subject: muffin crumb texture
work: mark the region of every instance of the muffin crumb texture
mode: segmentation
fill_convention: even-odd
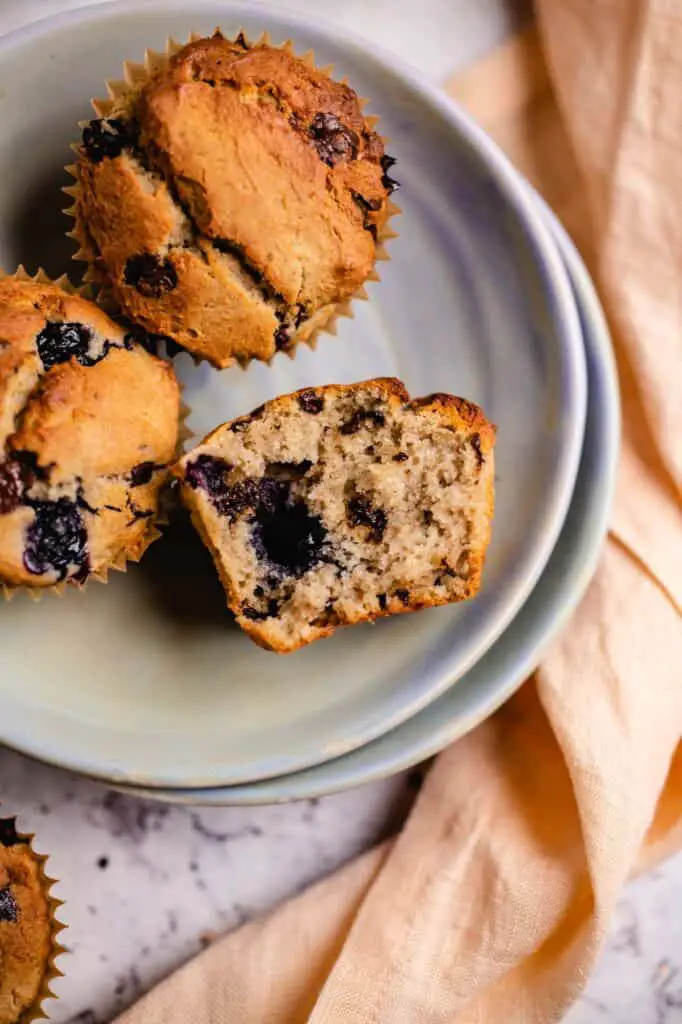
[[[167,467],[176,454],[180,392],[171,366],[149,354],[93,304],[52,284],[8,278],[0,280],[0,585],[43,588],[69,581],[82,584],[90,575],[139,557],[154,535],[159,491],[168,475]]]
[[[181,493],[197,528],[212,553],[239,625],[260,645],[285,653],[333,632],[339,626],[474,597],[479,588],[493,509],[493,429],[476,405],[445,394],[412,401],[399,380],[381,379],[353,385],[307,389],[270,401],[248,415],[221,426],[179,462],[173,473],[181,480]]]
[[[53,926],[49,896],[46,891],[47,882],[42,871],[42,859],[35,856],[28,841],[17,834],[13,819],[0,819],[0,1024],[16,1024],[27,1017],[27,1011],[37,1011],[37,1006],[51,970],[50,966],[53,953]]]
[[[107,284],[126,315],[149,331],[166,337],[219,367],[257,359],[269,361],[277,351],[292,351],[298,341],[308,341],[340,311],[371,276],[389,213],[389,197],[398,184],[390,174],[393,164],[352,88],[334,80],[287,49],[248,43],[241,34],[233,42],[218,34],[186,44],[159,68],[110,101],[97,101],[102,116],[84,126],[76,170],[76,236],[97,280]]]

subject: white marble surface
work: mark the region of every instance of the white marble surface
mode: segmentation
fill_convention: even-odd
[[[61,961],[66,977],[54,983],[59,999],[49,1007],[54,1020],[63,1024],[101,1024],[215,936],[262,912],[328,872],[400,825],[415,790],[415,776],[403,776],[341,795],[285,807],[189,810],[154,804],[112,793],[99,785],[35,763],[0,748],[0,796],[4,812],[20,813],[19,827],[38,834],[40,847],[51,854],[51,871],[62,880],[54,892],[68,902],[62,914],[70,929],[63,937],[71,952]],[[567,1017],[567,1024],[668,1024],[682,1023],[682,917],[676,909],[682,902],[682,857],[678,857],[629,887],[620,904],[609,942],[583,998]],[[381,41],[438,81],[500,41],[529,11],[525,0],[391,0],[289,0],[288,7],[314,12]],[[0,34],[61,10],[84,6],[83,0],[0,0]]]

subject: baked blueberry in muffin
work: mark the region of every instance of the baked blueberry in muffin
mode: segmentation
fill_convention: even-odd
[[[0,280],[0,582],[11,586],[48,587],[66,580],[78,583],[126,559],[137,559],[151,540],[157,513],[158,495],[177,447],[179,391],[172,368],[147,352],[93,304],[52,284],[8,278]]]
[[[219,367],[256,358],[263,360],[312,337],[371,275],[377,254],[377,242],[388,217],[388,198],[397,185],[391,174],[394,160],[385,154],[382,140],[363,115],[357,95],[349,86],[335,81],[288,50],[264,44],[248,45],[242,34],[232,42],[218,33],[183,46],[167,63],[110,102],[97,101],[97,108],[108,113],[84,126],[77,167],[76,236],[97,277],[108,284],[125,314],[150,332],[166,336]]]
[[[38,1004],[48,975],[53,951],[53,926],[51,903],[42,867],[43,858],[36,857],[27,839],[16,832],[14,819],[0,818],[0,1024],[17,1024],[22,1020],[32,1018],[39,1008]]]
[[[173,468],[193,521],[213,556],[238,623],[258,644],[279,652],[292,651],[345,625],[473,597],[479,589],[493,508],[493,429],[477,406],[443,393],[412,401],[399,380],[381,379],[352,385],[307,389],[270,401],[249,415],[220,426]]]

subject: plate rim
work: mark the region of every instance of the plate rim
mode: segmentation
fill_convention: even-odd
[[[133,786],[116,787],[123,793],[166,802],[202,806],[253,806],[316,798],[375,782],[409,768],[435,755],[486,719],[519,688],[541,661],[542,655],[578,605],[597,569],[606,537],[615,489],[621,437],[619,382],[608,325],[593,283],[577,249],[558,219],[540,196],[524,181],[547,222],[571,274],[578,302],[591,329],[592,362],[597,364],[601,379],[595,389],[594,374],[590,377],[590,393],[597,392],[596,403],[603,421],[597,450],[602,454],[602,466],[586,474],[585,485],[599,505],[583,528],[578,558],[572,557],[571,575],[564,576],[559,586],[560,596],[554,598],[555,609],[549,616],[529,656],[519,662],[493,700],[478,714],[463,721],[443,722],[440,731],[432,732],[421,742],[415,741],[401,752],[379,757],[374,767],[343,772],[359,751],[300,772],[239,786],[195,789],[149,789]],[[412,718],[392,732],[369,743],[367,747],[378,747],[415,724]],[[318,780],[315,775],[341,767],[341,773],[336,779]],[[497,643],[501,643],[515,630],[512,622]],[[437,701],[414,718],[434,711]],[[445,702],[447,694],[438,699]]]
[[[207,8],[215,9],[217,17],[240,17],[235,12],[276,22],[279,26],[309,28],[339,40],[363,57],[382,65],[405,80],[418,97],[440,115],[479,162],[491,171],[503,203],[512,211],[515,221],[523,232],[527,251],[534,261],[538,278],[545,277],[546,303],[555,316],[556,335],[574,350],[581,349],[578,319],[568,277],[549,232],[506,157],[486,134],[454,101],[410,66],[371,41],[317,19],[311,19],[264,4],[224,3],[213,0],[201,0],[198,16],[205,14]],[[572,385],[578,410],[571,438],[565,441],[565,448],[571,450],[546,523],[523,572],[509,584],[507,599],[465,660],[460,659],[455,673],[442,669],[443,682],[413,701],[406,701],[400,713],[387,716],[380,729],[364,731],[362,738],[354,737],[353,744],[337,745],[339,754],[361,747],[399,726],[437,699],[478,661],[506,629],[531,593],[547,562],[563,526],[575,484],[584,427],[586,399],[586,375],[584,365],[576,355]],[[169,786],[227,785],[215,779],[222,771],[210,772],[210,776],[178,779],[178,772],[139,773],[110,763],[93,765],[87,755],[69,755],[65,750],[27,745],[24,737],[1,741],[29,755],[103,780],[133,782],[161,788]],[[129,0],[119,0],[88,8],[81,8],[48,17],[13,31],[0,39],[0,56],[28,42],[46,37],[70,23],[106,22],[116,12],[141,13],[140,5]],[[278,758],[238,785],[311,768],[328,760],[323,753],[314,761],[307,754],[304,763],[294,755]],[[174,9],[190,17],[192,13],[187,0],[152,0],[145,5],[144,14],[154,10],[164,13]]]

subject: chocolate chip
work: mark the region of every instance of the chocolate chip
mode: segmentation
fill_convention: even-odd
[[[140,294],[149,298],[159,298],[176,287],[178,282],[177,272],[172,262],[168,259],[163,259],[152,253],[143,253],[127,260],[124,274],[125,282],[135,287]]]
[[[344,160],[350,160],[355,158],[359,141],[356,133],[351,129],[346,127],[337,116],[331,113],[319,112],[313,119],[308,128],[308,133],[319,155],[324,162],[332,167]]]
[[[299,393],[297,400],[300,408],[305,412],[312,415],[317,415],[323,410],[324,404],[323,399],[315,393],[314,389],[309,389]]]
[[[55,501],[34,501],[30,503],[34,513],[34,519],[27,529],[23,562],[27,571],[34,575],[42,575],[50,571],[56,572],[60,580],[65,579],[72,569],[80,573],[84,572],[88,566],[87,533],[77,506],[74,502],[66,498],[61,498]]]
[[[352,415],[350,419],[343,424],[340,429],[341,434],[346,435],[350,435],[354,434],[366,423],[381,427],[385,425],[385,417],[383,413],[373,409],[359,409]]]
[[[114,158],[119,156],[125,148],[134,146],[136,137],[135,125],[120,119],[93,119],[85,126],[82,133],[82,142],[85,153],[93,163],[99,163],[105,158]]]
[[[407,453],[401,451],[397,453],[397,454],[393,456],[393,461],[400,463],[407,461],[409,457]]]
[[[395,592],[396,596],[401,602],[402,604],[406,606],[409,604],[410,596],[408,589],[397,589]]]
[[[6,885],[0,889],[0,922],[11,923],[16,923],[19,915],[19,909],[14,895],[10,886]]]
[[[53,366],[67,362],[73,357],[82,365],[87,367],[95,364],[100,359],[90,356],[89,352],[92,339],[92,333],[90,329],[81,323],[73,322],[55,322],[49,321],[36,337],[38,353],[45,369],[49,369]],[[102,353],[101,358],[108,353],[110,344],[105,342]]]
[[[347,520],[351,526],[359,526],[368,528],[368,540],[375,542],[381,541],[387,525],[387,515],[383,509],[373,507],[369,499],[364,496],[355,496],[347,502]]]

